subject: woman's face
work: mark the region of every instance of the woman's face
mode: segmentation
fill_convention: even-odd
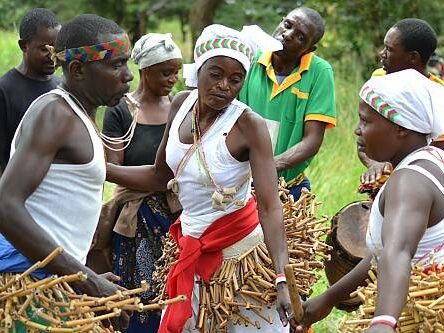
[[[245,79],[246,71],[239,61],[229,57],[223,56],[219,56],[217,57],[211,58],[202,65],[198,73],[198,84],[199,98],[202,103],[214,110],[222,110],[226,108],[238,94],[242,87]]]
[[[178,73],[182,66],[182,59],[172,59],[147,67],[142,70],[142,75],[149,89],[157,96],[166,96],[170,94],[173,87],[178,80]]]
[[[399,140],[398,136],[399,128],[396,124],[392,123],[381,115],[365,102],[360,99],[359,108],[359,123],[355,131],[357,138],[357,150],[363,152],[371,159],[378,161],[390,161],[396,154]]]

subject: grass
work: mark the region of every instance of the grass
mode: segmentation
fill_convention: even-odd
[[[323,203],[320,208],[320,213],[331,217],[343,207],[353,201],[367,198],[356,192],[359,182],[359,177],[365,169],[357,158],[355,138],[353,132],[358,120],[357,114],[358,96],[358,90],[363,82],[359,76],[353,77],[337,74],[335,79],[338,119],[338,123],[335,128],[327,130],[321,149],[306,172],[312,184],[312,192],[316,194],[318,199]],[[338,323],[345,312],[334,310],[328,317],[315,325],[315,332],[329,333],[336,332]],[[315,286],[313,296],[322,293],[328,285],[325,275],[321,272],[322,278]]]
[[[308,169],[307,174],[311,181],[313,191],[323,203],[320,209],[320,214],[332,216],[344,206],[353,201],[364,199],[356,191],[360,175],[364,169],[357,158],[353,131],[357,121],[358,90],[363,82],[358,74],[353,75],[352,73],[360,73],[360,66],[352,61],[348,66],[341,65],[335,66],[335,62],[331,61],[336,73],[336,90],[338,121],[337,127],[327,130],[322,148]],[[17,34],[13,32],[0,31],[2,38],[0,38],[0,75],[19,63],[21,59],[21,53],[16,42]],[[162,22],[158,29],[159,32],[172,32],[174,39],[184,52],[185,59],[190,60],[190,40],[183,41],[178,24],[174,22]],[[338,323],[343,313],[335,309],[330,316],[315,326],[316,332],[323,333],[329,333],[336,332]],[[321,272],[322,277],[314,289],[314,295],[321,293],[327,287],[327,281]],[[105,184],[104,201],[111,197],[113,188],[112,184]],[[137,67],[131,65],[135,78],[131,85],[133,90],[138,85]],[[97,118],[100,126],[104,110],[102,107],[98,112]],[[343,72],[340,68],[347,68]]]

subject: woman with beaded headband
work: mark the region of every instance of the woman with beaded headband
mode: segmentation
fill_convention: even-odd
[[[123,167],[108,164],[107,180],[140,190],[165,190],[169,188],[178,194],[183,210],[179,219],[170,229],[170,233],[178,244],[180,253],[178,261],[171,267],[165,287],[170,298],[182,293],[188,297],[187,302],[179,306],[168,306],[162,320],[159,332],[200,332],[196,326],[202,327],[202,320],[198,320],[199,302],[199,280],[208,281],[220,266],[224,259],[235,259],[265,241],[277,274],[281,274],[288,261],[286,238],[282,221],[282,210],[277,191],[277,177],[274,165],[270,139],[264,121],[245,105],[235,99],[242,86],[253,56],[253,50],[244,34],[220,25],[213,25],[204,29],[196,44],[194,56],[195,63],[183,70],[189,85],[197,84],[197,89],[178,94],[173,101],[167,126],[153,166]],[[263,332],[287,332],[289,328],[288,322],[291,311],[288,289],[282,278],[277,287],[276,311],[264,309],[248,312],[254,316],[249,327],[235,325],[235,318],[229,318],[218,329],[233,332],[254,332],[261,326]],[[256,199],[251,195],[251,175],[254,179]],[[245,313],[240,313],[239,317],[245,318]]]
[[[395,332],[399,317],[406,303],[410,280],[411,264],[418,264],[426,271],[441,269],[444,261],[444,151],[428,144],[442,133],[444,128],[443,103],[444,89],[415,70],[409,69],[384,76],[372,78],[364,84],[360,92],[359,116],[360,120],[356,130],[358,149],[377,161],[390,161],[395,168],[393,173],[378,193],[372,205],[366,239],[371,255],[364,259],[351,271],[322,294],[304,303],[305,312],[303,320],[295,330],[302,333],[305,327],[326,317],[334,305],[348,299],[350,294],[360,286],[365,286],[371,266],[377,266],[377,293],[374,316],[365,332],[372,333]]]
[[[169,95],[178,78],[178,72],[182,64],[181,51],[171,38],[171,34],[150,33],[142,37],[136,42],[132,51],[131,59],[138,65],[140,80],[137,90],[123,98],[117,106],[106,108],[103,126],[103,134],[107,136],[107,152],[108,162],[118,165],[132,166],[137,165],[154,164],[156,153],[164,132],[171,103]],[[120,284],[126,288],[133,289],[140,285],[141,280],[145,280],[151,286],[149,290],[141,294],[142,301],[149,302],[154,296],[153,289],[156,284],[152,277],[156,261],[162,254],[161,238],[168,230],[173,220],[173,215],[168,207],[165,192],[141,192],[122,187],[117,187],[114,198],[103,206],[96,237],[107,242],[96,243],[89,255],[89,265],[97,271],[111,271],[122,278]],[[157,332],[160,321],[160,311],[146,313],[133,313],[127,333],[138,332],[152,333]],[[112,227],[114,231],[111,239],[110,235]]]

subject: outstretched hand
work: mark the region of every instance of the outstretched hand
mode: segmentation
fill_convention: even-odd
[[[324,297],[320,295],[303,303],[304,315],[301,322],[297,323],[293,332],[300,333],[306,333],[311,325],[323,319],[329,315],[334,305],[329,304]]]

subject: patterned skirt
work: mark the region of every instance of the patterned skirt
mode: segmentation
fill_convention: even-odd
[[[150,287],[148,291],[140,295],[142,302],[146,303],[156,297],[153,291],[156,282],[152,277],[157,259],[162,255],[162,246],[161,237],[165,235],[174,219],[167,205],[164,193],[155,193],[146,197],[139,208],[136,234],[134,238],[130,238],[114,233],[113,238],[113,273],[121,277],[119,284],[126,288],[130,289],[137,288],[142,280],[146,280]],[[146,313],[134,313],[131,319],[129,328],[123,332],[130,333],[157,333],[160,322],[160,311],[153,311]]]

